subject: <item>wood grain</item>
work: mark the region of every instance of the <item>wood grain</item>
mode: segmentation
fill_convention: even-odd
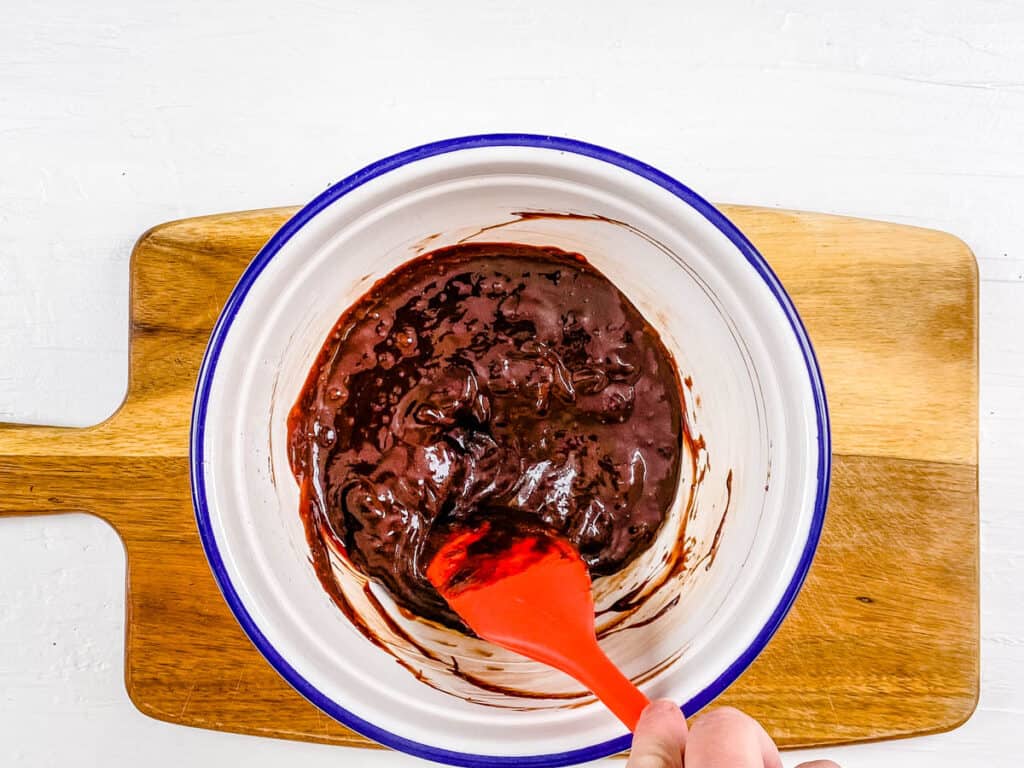
[[[978,696],[977,274],[974,257],[962,242],[944,233],[876,222],[805,213],[722,206],[771,262],[792,295],[818,351],[830,400],[834,444],[832,496],[818,556],[793,610],[767,649],[719,701],[748,709],[785,746],[817,745],[916,734],[952,728],[970,716]],[[86,430],[0,425],[0,515],[88,511],[109,521],[124,539],[127,555],[126,687],[139,709],[159,719],[222,730],[353,745],[369,744],[304,701],[265,662],[238,627],[217,589],[201,550],[189,495],[188,426],[196,373],[213,323],[235,280],[261,245],[295,209],[271,209],[170,222],[143,234],[133,253],[130,381],[126,402],[108,421]]]

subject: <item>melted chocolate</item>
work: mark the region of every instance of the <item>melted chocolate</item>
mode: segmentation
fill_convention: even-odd
[[[442,532],[477,515],[526,514],[570,540],[596,577],[618,571],[651,544],[673,500],[679,479],[683,437],[680,382],[673,360],[655,332],[623,294],[581,256],[554,249],[503,243],[472,243],[436,250],[397,268],[343,314],[325,344],[289,420],[291,468],[303,487],[303,515],[314,554],[324,553],[324,536],[343,548],[355,566],[387,588],[401,607],[452,627],[462,625],[424,575]],[[328,568],[316,568],[332,596],[335,591]]]

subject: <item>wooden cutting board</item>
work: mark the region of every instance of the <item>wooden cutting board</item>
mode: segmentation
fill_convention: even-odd
[[[783,627],[750,669],[719,699],[759,718],[782,746],[820,745],[953,729],[973,713],[979,690],[979,578],[977,465],[978,281],[975,259],[963,242],[943,232],[816,214],[724,205],[725,212],[754,242],[778,273],[798,306],[820,359],[831,409],[834,445],[832,491],[823,538],[806,584]],[[131,344],[129,393],[118,413],[88,430],[0,425],[0,514],[88,511],[110,522],[124,539],[127,555],[126,688],[139,710],[156,718],[200,727],[351,745],[370,743],[322,714],[286,684],[252,646],[223,602],[203,555],[193,518],[187,458],[190,412],[197,371],[211,329],[234,282],[259,248],[296,209],[284,208],[190,219],[163,224],[142,235],[131,264]]]

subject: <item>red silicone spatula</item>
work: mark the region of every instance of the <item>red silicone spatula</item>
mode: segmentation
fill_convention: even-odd
[[[649,700],[626,678],[600,648],[595,637],[593,605],[589,573],[578,553],[569,543],[539,528],[493,524],[487,520],[473,528],[451,532],[426,569],[429,580],[470,628],[484,639],[566,672],[593,692],[632,731]]]

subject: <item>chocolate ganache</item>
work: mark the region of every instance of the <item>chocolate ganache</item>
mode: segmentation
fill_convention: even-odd
[[[422,617],[461,629],[461,623],[426,578],[426,566],[447,530],[472,518],[510,516],[531,519],[556,530],[577,548],[594,577],[618,571],[651,544],[676,495],[683,449],[680,381],[673,359],[657,334],[626,297],[582,256],[554,248],[505,243],[471,243],[435,250],[403,265],[381,280],[342,315],[324,345],[289,419],[290,460],[302,493],[307,534],[315,553],[329,536],[359,570],[386,587],[400,606]],[[314,558],[320,578],[333,595],[331,570]]]

